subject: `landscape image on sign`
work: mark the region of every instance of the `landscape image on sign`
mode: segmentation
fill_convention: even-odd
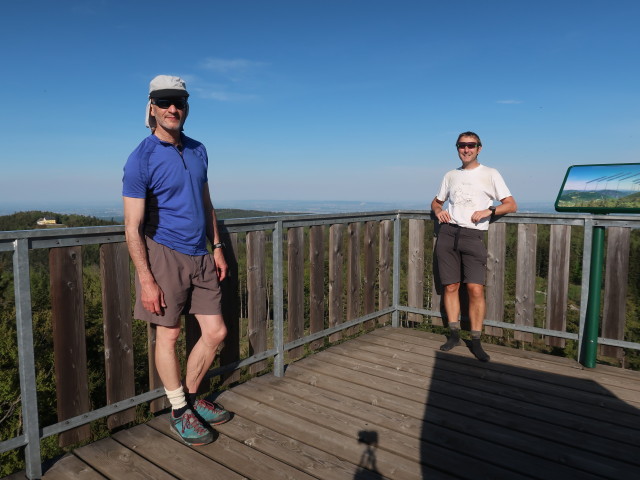
[[[640,210],[640,164],[608,164],[604,165],[580,165],[570,167],[568,171],[563,185],[556,202],[556,210],[595,211],[611,212],[620,211]]]

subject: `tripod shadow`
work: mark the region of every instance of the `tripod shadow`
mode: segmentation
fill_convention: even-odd
[[[365,449],[362,454],[357,471],[353,478],[356,480],[373,480],[382,479],[383,477],[379,472],[376,465],[376,457],[375,452],[378,445],[378,433],[375,431],[369,431],[363,430],[358,433],[358,443],[365,445]]]

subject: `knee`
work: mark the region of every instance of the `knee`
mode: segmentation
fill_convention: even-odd
[[[156,332],[156,345],[160,345],[170,347],[174,347],[179,337],[181,331],[180,327],[172,328],[158,326]]]
[[[444,290],[446,294],[454,294],[458,292],[459,291],[460,283],[455,283],[453,284],[449,284],[444,286]]]
[[[467,289],[469,296],[470,299],[483,299],[484,297],[484,287],[483,285],[475,284],[468,284]]]
[[[224,322],[222,322],[214,328],[210,328],[202,332],[202,337],[206,344],[212,346],[216,346],[220,344],[225,338],[227,334],[227,330]]]

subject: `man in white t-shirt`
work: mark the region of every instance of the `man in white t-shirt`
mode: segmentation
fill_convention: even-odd
[[[450,335],[446,343],[441,346],[441,350],[447,351],[458,345],[460,338],[460,309],[459,290],[461,282],[466,284],[469,300],[469,316],[471,327],[471,352],[481,361],[488,361],[489,357],[481,346],[480,340],[486,308],[484,289],[486,274],[487,251],[484,242],[484,232],[488,230],[490,220],[497,215],[516,212],[517,205],[498,170],[479,164],[478,155],[482,149],[482,144],[478,135],[472,132],[464,132],[459,135],[456,146],[462,166],[447,173],[443,180],[438,194],[432,202],[431,209],[441,225],[438,235],[435,252],[440,280],[444,287],[444,305],[450,331]],[[448,201],[448,209],[443,209],[443,204]],[[494,201],[499,201],[500,205],[494,206]]]

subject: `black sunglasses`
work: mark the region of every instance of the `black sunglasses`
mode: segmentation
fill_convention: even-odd
[[[481,146],[479,143],[475,142],[458,142],[456,145],[458,149],[462,149],[466,147],[470,149],[473,149],[479,146]]]
[[[163,109],[168,109],[173,104],[177,109],[182,110],[186,108],[187,103],[187,99],[184,97],[171,97],[169,98],[165,98],[151,99],[151,103],[156,106]]]

